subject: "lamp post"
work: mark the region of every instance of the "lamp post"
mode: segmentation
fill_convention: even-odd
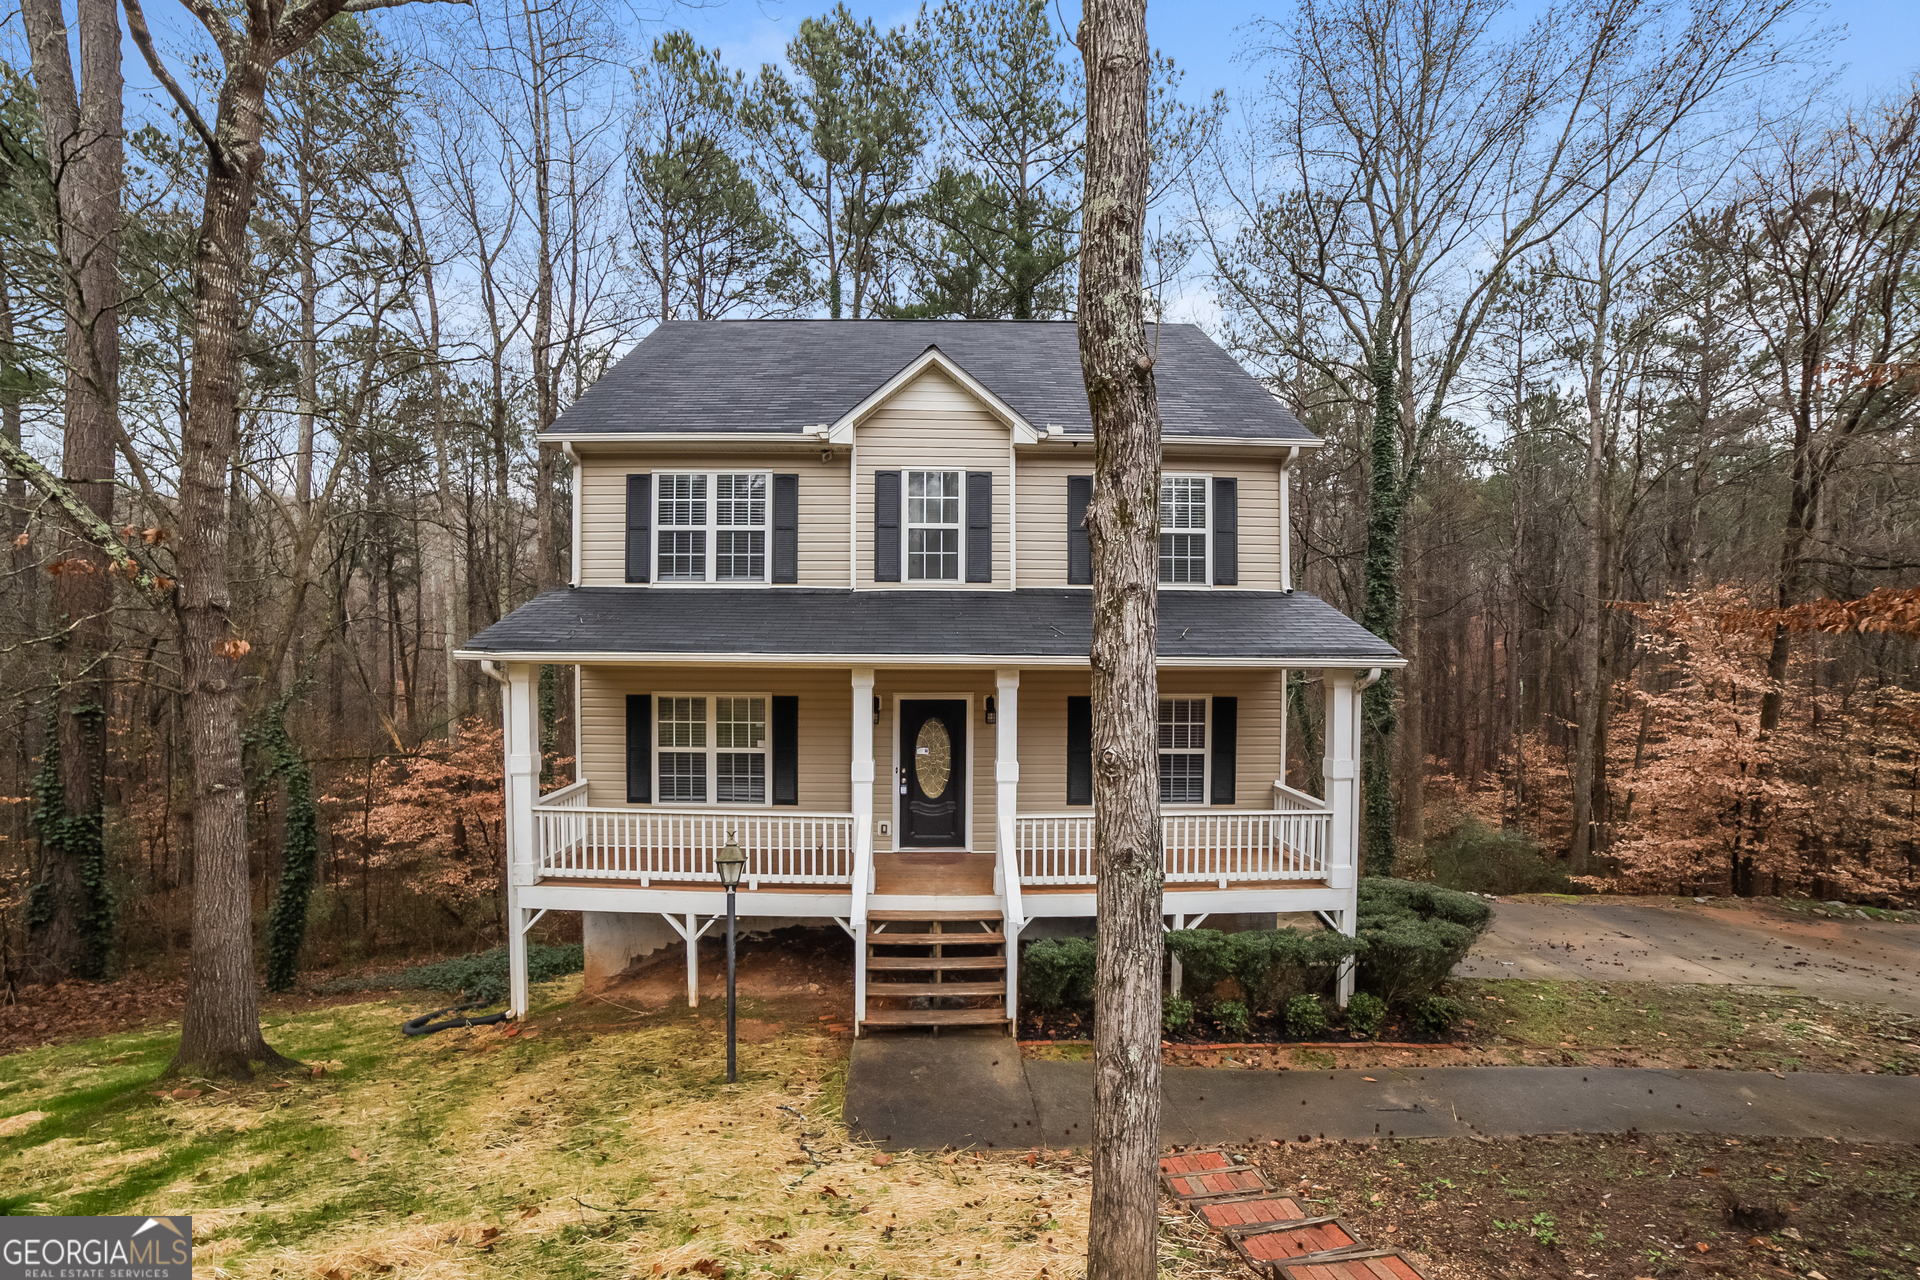
[[[727,1082],[736,1082],[736,990],[735,967],[736,890],[747,858],[730,831],[726,845],[715,854],[716,869],[727,893],[727,1005],[726,1026],[727,1048]]]

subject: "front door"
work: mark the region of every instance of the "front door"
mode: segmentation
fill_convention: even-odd
[[[960,847],[965,845],[965,806],[967,702],[959,700],[900,700],[901,739],[897,759],[904,762],[899,771],[901,847]]]

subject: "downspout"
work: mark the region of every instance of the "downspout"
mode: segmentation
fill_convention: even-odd
[[[581,584],[582,494],[582,472],[580,460],[569,440],[562,440],[562,451],[572,468],[571,535],[570,551],[571,567],[569,588],[578,588]]]
[[[1281,575],[1281,588],[1284,593],[1290,593],[1294,590],[1291,551],[1290,497],[1293,469],[1299,457],[1300,447],[1291,447],[1281,465],[1280,506],[1280,527],[1282,542]]]
[[[505,687],[509,682],[507,677],[493,660],[481,659],[478,664],[483,673]]]

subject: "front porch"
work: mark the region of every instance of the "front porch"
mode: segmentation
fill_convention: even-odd
[[[511,662],[500,672],[508,706],[510,904],[513,1008],[525,1008],[524,931],[547,910],[650,916],[666,922],[687,948],[690,1001],[697,1001],[697,942],[727,911],[713,855],[732,838],[748,855],[736,901],[739,916],[751,920],[836,922],[855,943],[856,1033],[880,1025],[1010,1024],[1017,1015],[1018,947],[1022,932],[1035,920],[1094,917],[1097,907],[1093,809],[1022,806],[1021,670],[994,668],[981,732],[979,773],[993,778],[968,804],[967,839],[944,849],[884,848],[903,811],[892,795],[902,764],[877,767],[875,726],[882,722],[874,669],[846,668],[845,808],[603,802],[621,787],[593,771],[546,796],[536,796],[537,666]],[[1190,927],[1215,914],[1317,913],[1332,927],[1352,931],[1358,804],[1358,701],[1370,677],[1349,668],[1322,669],[1325,702],[1324,798],[1269,781],[1255,806],[1243,759],[1238,804],[1166,807],[1162,817],[1168,927]],[[975,771],[970,742],[953,767],[970,780]],[[1284,720],[1274,770],[1286,759]],[[1045,790],[1029,781],[1029,800],[1049,798]],[[876,795],[875,777],[889,779],[887,791]]]

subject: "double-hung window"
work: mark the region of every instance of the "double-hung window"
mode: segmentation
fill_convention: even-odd
[[[1178,585],[1206,585],[1209,581],[1207,548],[1208,530],[1208,477],[1166,476],[1161,482],[1160,515],[1159,582]]]
[[[656,522],[657,581],[665,582],[762,582],[767,580],[768,499],[769,477],[766,473],[657,473]]]
[[[662,694],[658,697],[657,746],[658,785],[656,792],[660,803],[720,804],[763,805],[767,803],[768,751],[768,698],[754,695],[690,696]]]
[[[911,581],[960,581],[962,576],[962,471],[918,470],[906,472],[906,578]]]
[[[1204,804],[1206,795],[1207,733],[1207,698],[1176,699],[1160,699],[1158,713],[1158,749],[1160,800],[1162,804]]]

